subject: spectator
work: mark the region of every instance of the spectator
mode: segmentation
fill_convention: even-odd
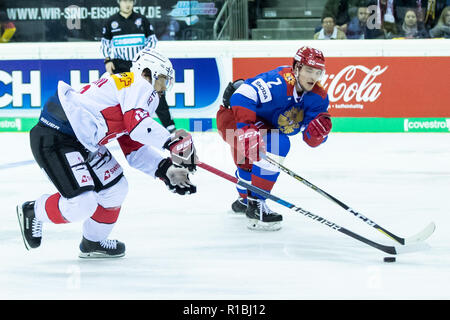
[[[346,35],[348,39],[366,39],[367,21],[369,15],[369,11],[367,7],[366,6],[362,6],[358,8],[356,16],[350,20],[347,30]]]
[[[443,10],[435,27],[430,30],[430,36],[434,38],[444,37],[445,38],[450,38],[450,6],[446,6]]]
[[[338,28],[346,34],[348,24],[350,20],[349,9],[350,11],[353,7],[357,7],[362,0],[328,0],[325,4],[322,17],[327,17],[331,16],[335,17],[335,23]]]
[[[346,32],[347,24],[350,19],[348,13],[348,1],[340,0],[327,0],[324,7],[322,18],[322,29],[323,27],[323,19],[330,16],[335,17],[334,22],[341,31]]]
[[[133,11],[135,0],[118,0],[120,11],[109,18],[106,23],[103,29],[103,36],[101,42],[101,50],[105,59],[105,69],[109,74],[125,72],[129,72],[135,55],[144,48],[155,48],[157,40],[153,27],[145,16]],[[170,132],[175,132],[175,124],[171,116],[167,102],[164,93],[160,98],[159,106],[156,110],[156,113],[164,127]]]
[[[14,23],[10,21],[5,11],[0,11],[0,43],[5,43],[10,41],[10,40],[13,36],[16,30]]]
[[[180,29],[180,25],[178,21],[173,19],[166,25],[166,27],[164,32],[160,37],[160,39],[166,41],[172,41],[177,39],[176,36]]]
[[[314,35],[314,39],[317,40],[328,40],[332,39],[332,40],[336,39],[339,40],[346,39],[346,34],[342,31],[336,26],[334,17],[330,16],[326,16],[322,18],[322,29]]]
[[[384,38],[389,39],[393,37],[397,34],[397,24],[396,24],[398,20],[396,11],[396,7],[394,4],[394,0],[372,0],[371,4],[376,6],[375,17],[375,21],[371,21],[369,28],[371,30],[369,38],[373,39],[376,38]]]
[[[403,22],[400,28],[399,36],[410,39],[425,38],[429,38],[428,32],[423,25],[423,23],[419,23],[417,17],[415,9],[410,9],[406,11]]]
[[[411,8],[416,9],[417,20],[419,24],[423,23],[425,27],[429,29],[433,28],[436,24],[444,8],[450,4],[450,0],[395,0],[396,5],[399,16],[404,16],[407,10]]]

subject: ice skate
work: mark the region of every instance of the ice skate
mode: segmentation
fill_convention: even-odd
[[[276,231],[282,228],[281,227],[282,215],[275,212],[270,209],[265,202],[265,200],[255,198],[247,197],[248,205],[246,212],[246,215],[249,220],[247,227],[252,230],[272,231]]]
[[[247,209],[247,204],[244,198],[240,197],[235,201],[234,201],[231,207],[233,212],[239,214],[245,214],[245,213]]]
[[[16,207],[17,215],[24,243],[27,250],[33,249],[39,247],[41,243],[42,235],[42,222],[38,221],[35,216],[34,206],[35,202],[33,201],[28,201]]]
[[[79,257],[82,258],[94,259],[97,258],[114,258],[123,257],[125,254],[125,244],[117,240],[111,240],[107,239],[102,241],[96,242],[88,240],[84,236],[80,244],[80,251]]]

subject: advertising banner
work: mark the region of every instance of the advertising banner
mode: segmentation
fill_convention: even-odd
[[[85,41],[99,41],[102,36],[102,30],[108,18],[119,12],[119,6],[117,1],[93,0],[19,0],[1,0],[0,10],[3,9],[9,20],[14,23],[17,29],[12,41],[17,42],[28,42]],[[142,15],[149,20],[156,35],[159,40],[207,40],[212,39],[212,26],[217,14],[222,6],[223,1],[218,1],[136,0],[133,8],[134,12]]]
[[[103,60],[95,59],[39,60],[0,60],[0,131],[29,131],[37,121],[41,108],[49,98],[56,93],[58,81],[63,81],[78,89],[104,75],[105,71]],[[175,80],[172,90],[165,94],[177,127],[184,128],[193,131],[203,131],[215,129],[215,121],[212,121],[215,116],[221,96],[221,78],[216,58],[171,58],[175,71]]]
[[[97,80],[105,71],[103,60],[97,59],[71,59],[69,60],[14,60],[0,61],[0,110],[25,110],[40,109],[44,105],[48,98],[56,92],[58,81],[63,81],[78,89],[89,82]],[[215,58],[196,58],[192,59],[174,58],[172,62],[175,70],[175,81],[173,89],[166,96],[169,106],[175,109],[201,109],[212,105],[219,97],[221,85],[218,66]]]
[[[334,46],[334,42],[323,42],[330,57],[326,58],[326,72],[321,82],[328,92],[334,132],[450,132],[450,93],[448,89],[447,70],[450,64],[450,56],[445,56],[447,41],[429,40],[420,47],[435,48],[422,53],[422,56],[405,56],[398,53],[399,48],[408,48],[408,42],[390,42],[372,45],[373,41],[365,42],[358,41],[348,42],[345,48],[350,52],[359,52],[362,56],[346,57]],[[292,57],[283,57],[286,52],[295,51],[284,42],[275,42],[269,50],[265,41],[239,42],[238,46],[233,42],[194,42],[175,41],[162,41],[157,46],[171,58],[175,71],[174,87],[165,95],[177,127],[193,131],[216,130],[216,113],[222,101],[222,94],[229,81],[240,78],[248,78],[282,65],[292,65]],[[95,42],[75,42],[71,44],[64,43],[48,44],[4,44],[0,53],[0,131],[28,131],[37,120],[41,108],[50,96],[55,94],[59,79],[78,89],[104,75],[105,68],[99,52],[99,44]],[[435,49],[443,47],[441,51]],[[433,51],[436,55],[430,56]]]
[[[326,59],[326,73],[322,81],[323,86],[327,89],[330,101],[330,113],[335,117],[373,117],[392,118],[415,117],[450,117],[450,93],[446,69],[450,64],[450,57],[332,57]],[[292,65],[292,58],[233,58],[233,79],[253,77],[258,74],[282,65]]]

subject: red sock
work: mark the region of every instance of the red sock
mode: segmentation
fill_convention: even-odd
[[[59,193],[58,193],[51,195],[46,201],[45,206],[45,210],[49,219],[54,223],[57,224],[70,223],[63,216],[59,208],[59,200],[61,196]]]
[[[97,209],[91,217],[93,220],[99,223],[108,224],[112,224],[116,222],[118,218],[120,211],[121,207],[107,208],[105,208],[100,205],[98,205]]]

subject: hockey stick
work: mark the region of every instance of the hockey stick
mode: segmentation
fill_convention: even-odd
[[[405,247],[391,246],[382,245],[359,235],[328,220],[292,204],[266,191],[247,183],[220,170],[210,166],[205,163],[199,161],[196,165],[212,173],[236,184],[261,195],[267,198],[299,213],[332,229],[340,232],[357,240],[384,252],[395,255],[397,254],[422,250],[426,248],[425,243],[417,244]]]
[[[314,190],[323,196],[337,204],[344,209],[368,224],[380,232],[384,234],[394,240],[403,245],[410,244],[416,242],[420,242],[425,240],[432,235],[436,227],[434,222],[432,222],[421,231],[418,233],[408,238],[403,238],[396,235],[382,227],[373,221],[350,207],[323,190],[308,181],[268,156],[265,154],[264,159],[281,170],[310,188]]]

